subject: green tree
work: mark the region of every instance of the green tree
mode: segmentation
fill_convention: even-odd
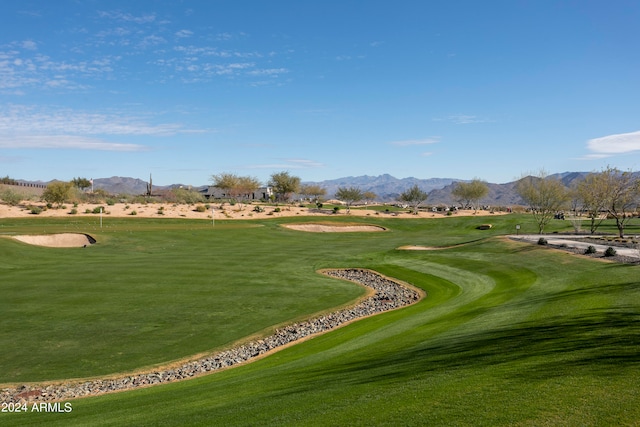
[[[49,203],[54,203],[60,206],[67,200],[71,197],[71,191],[73,184],[69,182],[54,181],[47,185],[42,195],[42,199]]]
[[[489,189],[486,183],[476,177],[470,182],[458,182],[452,191],[452,194],[461,205],[462,209],[472,207],[477,212],[480,200],[488,194]]]
[[[241,176],[237,178],[237,182],[235,187],[233,191],[238,195],[239,201],[249,198],[251,194],[255,192],[261,185],[260,181],[257,178],[249,176]],[[243,208],[242,207],[241,202],[239,209]]]
[[[175,203],[191,204],[200,203],[205,201],[204,196],[200,193],[191,189],[183,188],[174,188],[165,196],[166,200]]]
[[[74,178],[70,181],[73,185],[73,186],[81,190],[84,190],[91,187],[92,185],[91,180],[84,178],[77,177],[79,178]]]
[[[377,196],[374,192],[370,191],[366,191],[363,196],[363,199],[368,202],[366,203],[373,202],[377,197]]]
[[[300,178],[292,175],[285,171],[273,173],[270,178],[268,185],[272,187],[278,201],[287,202],[292,194],[300,191]]]
[[[418,214],[419,205],[423,202],[428,199],[428,194],[419,188],[416,184],[409,189],[399,195],[398,201],[404,202],[410,205],[414,214]]]
[[[0,184],[15,185],[17,184],[17,181],[11,178],[7,175],[7,176],[0,178]]]
[[[563,207],[568,199],[568,193],[566,188],[561,181],[554,179],[548,177],[545,171],[541,170],[537,176],[527,176],[520,179],[516,185],[516,190],[525,203],[527,203],[539,227],[539,234],[544,233],[544,227],[547,225],[557,212],[561,211]]]
[[[309,184],[305,185],[301,185],[300,188],[299,193],[304,196],[310,198],[313,202],[317,204],[322,202],[322,198],[326,195],[326,189],[319,185],[313,184]]]
[[[235,199],[237,196],[237,190],[239,181],[239,177],[235,174],[231,173],[222,173],[218,174],[212,175],[211,179],[213,186],[223,190],[225,196],[230,199]]]
[[[1,193],[0,194],[0,199],[1,199],[6,203],[11,206],[15,206],[19,204],[23,199],[23,195],[11,189],[7,189]]]
[[[345,203],[347,207],[347,213],[350,213],[350,208],[353,203],[360,200],[364,199],[364,192],[359,189],[360,188],[354,187],[339,187],[335,193],[335,197]]]

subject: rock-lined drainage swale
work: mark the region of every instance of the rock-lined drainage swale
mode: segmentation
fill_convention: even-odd
[[[322,270],[325,275],[355,282],[373,289],[374,294],[365,298],[353,306],[280,328],[271,335],[245,343],[239,346],[169,368],[143,373],[118,376],[114,378],[96,379],[81,381],[53,383],[44,385],[28,384],[17,387],[5,387],[0,392],[0,402],[23,403],[37,401],[59,401],[120,391],[183,380],[244,363],[272,351],[313,335],[329,331],[360,318],[395,309],[417,302],[422,295],[415,289],[385,277],[371,270],[359,269]]]

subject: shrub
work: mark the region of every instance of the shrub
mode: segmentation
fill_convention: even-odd
[[[264,209],[260,206],[255,206],[253,210],[255,212],[260,213],[264,212]]]
[[[39,207],[33,206],[35,207],[31,207],[30,210],[31,214],[37,215],[41,213],[43,209]]]
[[[0,196],[0,200],[1,199],[6,203],[11,206],[15,206],[19,204],[23,198],[23,195],[14,191],[10,189],[7,189],[9,190],[5,190]]]
[[[604,255],[606,256],[604,257],[611,257],[616,255],[617,253],[617,251],[612,247],[608,247],[605,251]]]
[[[207,209],[206,208],[204,205],[198,205],[195,209],[196,212],[206,212]]]
[[[276,213],[282,212],[281,211],[280,207],[277,207],[272,211]]]
[[[74,215],[78,213],[77,209],[73,208],[69,213],[69,214]]]
[[[334,213],[338,214],[337,213],[339,212],[340,208],[341,207],[335,206],[333,209]]]
[[[104,212],[104,210],[102,206],[97,206],[99,207],[95,207],[92,211],[93,214],[98,214],[102,212],[100,211]]]
[[[132,210],[129,215],[135,216],[136,214],[137,216],[137,212],[136,210]]]
[[[544,237],[540,237],[538,241],[538,245],[547,245],[548,243],[548,242]]]
[[[588,255],[591,254],[595,254],[597,252],[595,247],[591,245],[589,246],[588,246],[584,253]]]

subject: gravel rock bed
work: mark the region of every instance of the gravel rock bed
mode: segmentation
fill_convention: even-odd
[[[95,379],[78,382],[71,382],[45,385],[27,384],[17,387],[3,388],[0,392],[0,402],[15,403],[24,403],[36,401],[57,401],[66,400],[182,380],[243,363],[283,346],[310,336],[331,330],[359,318],[399,308],[417,302],[421,296],[416,290],[412,289],[372,271],[360,269],[323,270],[326,275],[355,282],[375,290],[375,294],[366,298],[354,306],[277,329],[272,335],[196,360],[185,363],[176,368],[106,379]]]

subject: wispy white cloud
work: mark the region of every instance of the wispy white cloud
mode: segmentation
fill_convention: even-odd
[[[154,35],[150,35],[145,37],[136,45],[140,48],[145,49],[154,46],[156,46],[167,43],[167,40],[160,36]]]
[[[244,168],[249,169],[281,169],[285,170],[294,169],[308,169],[324,167],[325,166],[323,163],[312,160],[306,159],[282,159],[282,161],[278,163],[260,164],[256,164],[244,166]]]
[[[0,148],[11,149],[64,149],[114,151],[125,152],[147,151],[149,148],[145,146],[137,144],[116,143],[88,137],[71,135],[29,135],[25,136],[10,137],[0,136]]]
[[[14,93],[16,88],[24,92],[26,89],[49,88],[75,90],[85,90],[91,85],[80,81],[97,78],[104,78],[105,75],[114,71],[114,66],[121,58],[117,56],[104,56],[84,61],[53,61],[49,56],[36,52],[9,49],[4,51],[0,51],[0,92],[7,94]]]
[[[589,154],[579,157],[571,158],[574,160],[595,160],[612,157],[614,155],[608,154]]]
[[[277,76],[281,74],[284,74],[289,72],[289,70],[285,68],[271,68],[267,69],[260,69],[252,70],[247,72],[248,75],[257,76]]]
[[[432,144],[440,142],[440,137],[429,137],[429,138],[409,140],[402,140],[390,142],[391,145],[400,146],[404,146],[425,145]]]
[[[30,50],[37,50],[37,43],[31,40],[25,40],[20,43],[20,45],[23,49]]]
[[[298,169],[299,168],[314,168],[323,167],[324,165],[323,163],[311,160],[305,159],[286,159],[287,162],[293,165],[296,165]]]
[[[194,34],[192,31],[183,29],[176,32],[175,35],[180,38],[186,38],[190,37]]]
[[[587,149],[593,153],[592,156],[607,156],[632,152],[640,151],[640,131],[620,134],[615,134],[598,138],[592,139],[587,142]]]
[[[492,120],[474,115],[458,114],[454,114],[456,115],[452,115],[445,117],[440,117],[432,119],[434,121],[438,121],[451,122],[457,124],[465,124],[484,123],[491,122]]]
[[[81,37],[77,37],[57,51],[47,50],[50,46],[40,40],[30,39],[12,41],[0,46],[0,95],[16,95],[27,96],[35,90],[49,90],[58,93],[89,92],[102,81],[109,80],[127,81],[131,75],[130,67],[123,68],[124,60],[131,61],[133,56],[145,57],[136,62],[139,66],[136,75],[154,76],[149,81],[164,83],[172,80],[186,83],[197,82],[208,82],[221,77],[238,79],[243,78],[247,85],[256,85],[256,78],[266,84],[277,84],[281,77],[292,71],[274,61],[275,54],[273,48],[262,52],[234,48],[234,41],[250,36],[244,32],[202,34],[203,43],[185,43],[186,40],[196,40],[193,29],[181,27],[165,27],[155,13],[132,14],[119,10],[97,12],[100,22]],[[116,48],[121,48],[122,55],[112,55]],[[77,36],[77,30],[72,33]]]
[[[148,118],[131,116],[125,112],[117,113],[92,113],[80,112],[68,109],[50,108],[45,109],[18,105],[11,105],[5,108],[0,107],[0,136],[12,137],[20,135],[26,136],[31,135],[120,135],[143,136],[170,136],[178,134],[198,132],[203,133],[207,130],[185,129],[182,125],[175,123],[150,124]]]
[[[131,14],[120,11],[99,11],[97,15],[101,17],[118,21],[130,22],[138,24],[150,23],[155,21],[156,17],[154,13],[139,15],[141,16],[136,16]]]

